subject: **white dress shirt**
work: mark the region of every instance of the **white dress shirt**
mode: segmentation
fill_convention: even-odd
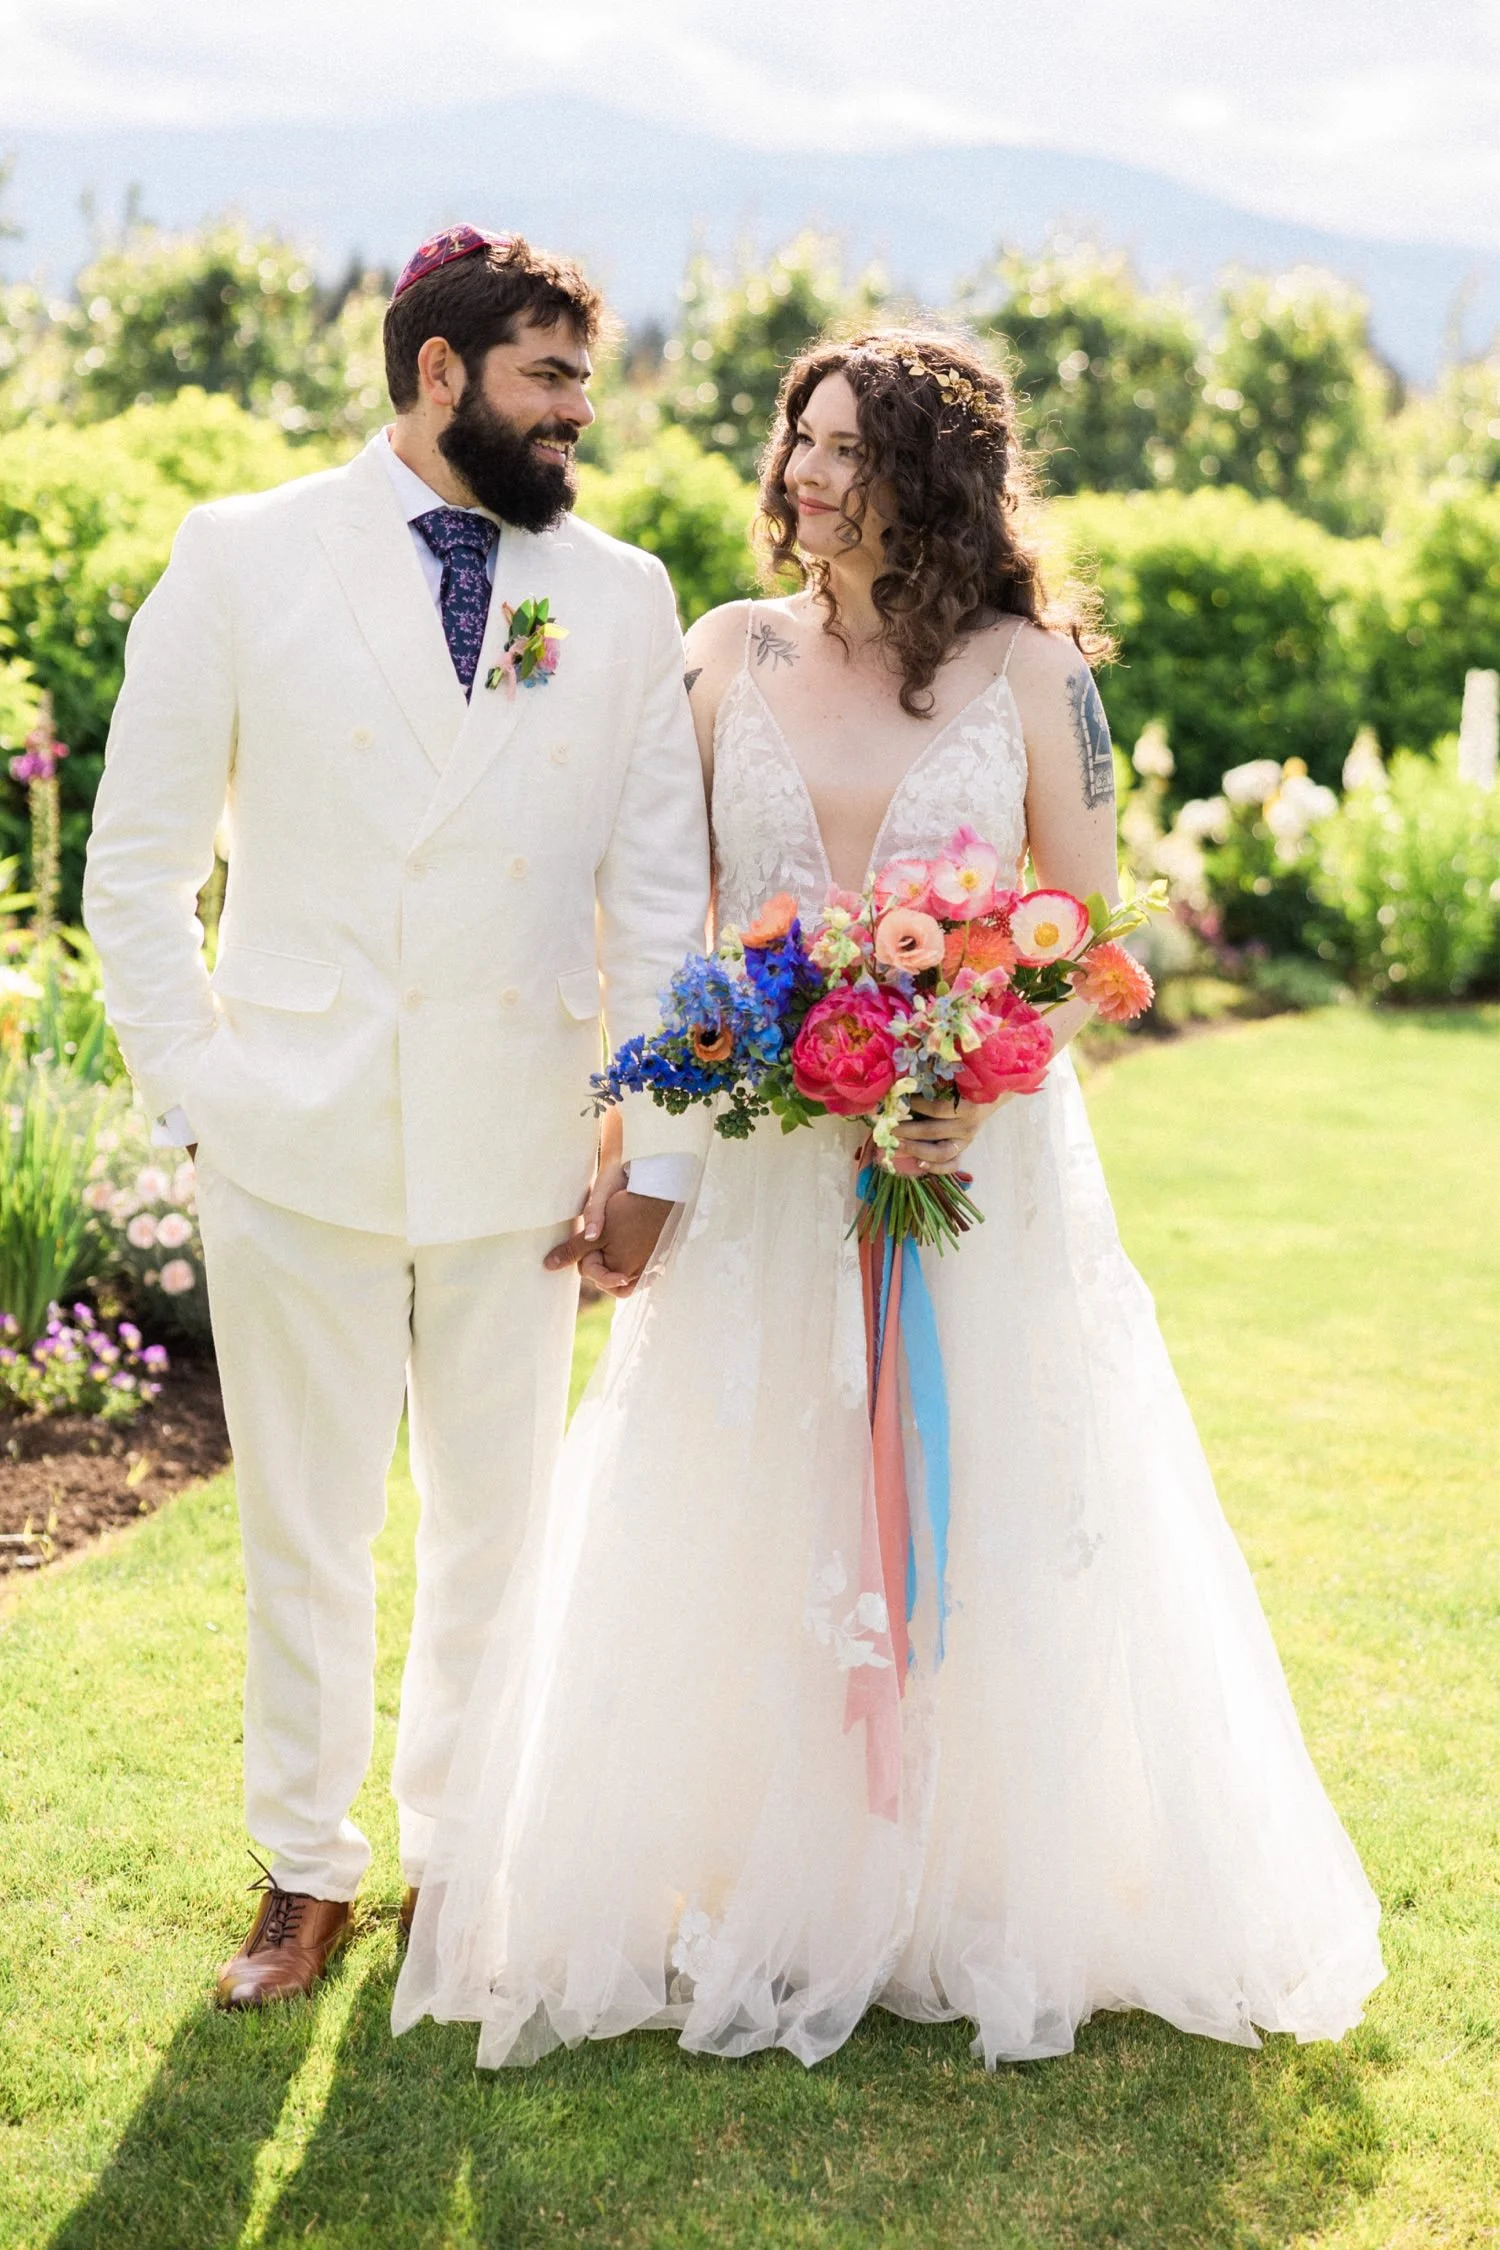
[[[380,455],[408,525],[417,562],[435,607],[440,605],[443,564],[416,526],[416,519],[432,510],[452,507],[407,465],[395,451],[390,426],[385,430],[386,444]],[[637,1158],[626,1170],[633,1192],[674,1203],[684,1201],[694,1191],[701,1167],[697,1158],[683,1153]],[[152,1145],[170,1147],[193,1145],[197,1136],[181,1107],[169,1111],[153,1128]],[[487,574],[493,584],[497,545],[492,545],[486,557]],[[504,533],[499,520],[485,510],[466,510],[484,516]]]

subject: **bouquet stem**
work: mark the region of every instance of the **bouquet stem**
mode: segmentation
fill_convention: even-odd
[[[964,1232],[983,1221],[983,1214],[967,1193],[967,1175],[946,1175],[923,1178],[895,1173],[874,1162],[867,1162],[859,1174],[860,1207],[855,1224],[862,1239],[879,1231],[893,1241],[912,1241],[920,1247],[931,1247],[940,1254],[958,1245]]]

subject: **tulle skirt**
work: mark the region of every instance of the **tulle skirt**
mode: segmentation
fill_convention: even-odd
[[[865,1723],[849,1725],[849,1679],[870,1657],[857,1591],[872,1468],[851,1128],[760,1129],[749,1144],[716,1144],[661,1275],[617,1314],[607,1355],[572,1425],[554,1488],[540,1499],[466,1718],[394,2006],[397,2031],[424,2015],[478,2023],[480,2065],[527,2062],[560,2043],[670,2026],[689,2049],[733,2057],[778,2044],[810,2064],[838,2048],[873,2002],[913,2019],[970,2018],[986,2063],[1060,2055],[1094,2010],[1143,2008],[1186,2030],[1253,2047],[1258,2029],[1335,2039],[1382,1976],[1376,1899],[1311,1765],[1249,1573],[1227,1526],[1144,1286],[1123,1254],[1070,1061],[1062,1059],[1044,1091],[1000,1110],[973,1144],[974,1195],[987,1218],[954,1255],[923,1257],[941,1338],[951,1417],[951,1525],[941,1662],[933,1558],[920,1552],[912,1668],[873,1676],[900,1730],[899,1803],[872,1810]]]

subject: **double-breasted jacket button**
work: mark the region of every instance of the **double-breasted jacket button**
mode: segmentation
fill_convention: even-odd
[[[419,987],[411,986],[404,992],[402,1002],[404,1008],[410,1012],[419,1009],[423,1003],[424,995]]]
[[[432,873],[432,862],[423,856],[414,856],[407,862],[407,872],[412,879],[420,881]]]
[[[529,871],[528,863],[525,857],[518,855],[509,862],[508,874],[515,879],[524,879]]]
[[[500,994],[501,1005],[508,1008],[513,1008],[519,1004],[521,997],[520,989],[513,985],[503,989]]]
[[[551,762],[556,765],[561,766],[567,763],[570,755],[569,745],[565,743],[554,743],[550,748],[548,754]]]
[[[368,749],[373,745],[374,737],[373,732],[368,726],[357,726],[352,731],[350,739],[353,747],[360,750]]]

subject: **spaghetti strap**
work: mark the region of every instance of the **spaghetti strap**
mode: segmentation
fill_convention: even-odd
[[[756,604],[753,597],[746,602],[746,622],[741,669],[748,673],[749,667],[751,634],[753,622],[753,615]]]
[[[1015,626],[999,676],[1001,680],[1006,679],[1013,654],[1021,633],[1027,621],[1024,617],[1018,617]]]

